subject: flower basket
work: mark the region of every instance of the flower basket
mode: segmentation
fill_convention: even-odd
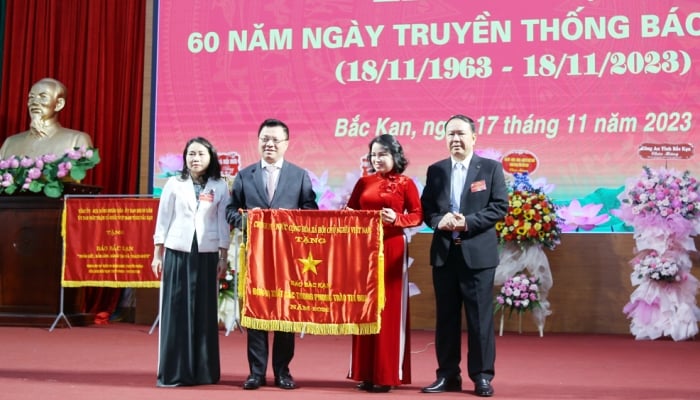
[[[677,341],[694,337],[698,332],[698,321],[700,310],[695,303],[699,282],[690,272],[692,264],[688,253],[696,251],[693,237],[700,232],[700,183],[687,172],[681,173],[674,170],[645,168],[639,177],[628,180],[625,189],[619,196],[621,207],[613,213],[633,228],[637,255],[629,262],[632,266],[631,281],[635,288],[623,310],[630,320],[630,331],[636,338],[653,340],[663,336],[669,336]]]
[[[507,309],[508,312],[509,319],[513,312],[518,313],[518,331],[522,334],[522,314],[528,311],[534,311],[540,307],[540,287],[539,280],[524,273],[518,273],[506,280],[496,297],[495,306],[495,312],[501,311],[501,315],[499,335],[503,335],[504,316]],[[539,331],[542,337],[543,332]]]
[[[514,181],[509,192],[509,205],[508,212],[504,220],[497,223],[495,227],[501,247],[499,264],[496,269],[495,278],[495,285],[504,285],[515,275],[526,271],[538,284],[538,296],[537,307],[531,308],[532,316],[537,326],[540,336],[543,336],[545,319],[551,314],[549,301],[547,299],[548,293],[553,284],[553,280],[548,260],[543,248],[554,249],[560,242],[561,231],[556,213],[556,208],[550,198],[544,193],[543,189],[534,187],[528,174],[514,174]],[[522,318],[521,312],[518,320]],[[503,320],[503,315],[501,321],[502,328]]]
[[[541,245],[533,245],[521,247],[513,243],[506,243],[501,250],[499,267],[497,267],[494,281],[496,285],[504,285],[515,275],[526,271],[537,283],[538,287],[538,292],[537,307],[530,308],[533,319],[538,329],[539,335],[543,336],[546,317],[551,314],[550,303],[547,298],[549,291],[553,285],[553,279],[546,255]],[[520,314],[519,319],[523,318]],[[499,308],[497,303],[496,308]]]
[[[631,279],[633,285],[638,285],[645,280],[650,280],[660,282],[679,282],[683,279],[681,275],[682,269],[680,264],[683,257],[688,255],[670,251],[661,256],[654,250],[648,250],[639,253],[631,262],[633,269]]]
[[[515,180],[509,192],[509,205],[507,214],[503,220],[498,222],[495,227],[500,244],[513,243],[523,247],[534,244],[543,246],[553,250],[560,242],[561,230],[558,223],[555,206],[550,198],[546,195],[542,189],[533,187],[528,174],[522,174],[514,174]]]

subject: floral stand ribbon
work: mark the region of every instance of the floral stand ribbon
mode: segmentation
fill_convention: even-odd
[[[240,308],[238,300],[233,298],[227,297],[223,297],[220,301],[218,311],[219,321],[224,324],[224,328],[226,329],[226,336],[237,326],[240,319]],[[235,280],[238,278],[234,278],[234,282]]]
[[[630,221],[634,228],[634,237],[636,246],[638,250],[645,249],[650,249],[662,254],[669,250],[676,248],[680,248],[688,252],[692,252],[696,251],[693,236],[697,235],[700,231],[700,218],[693,220],[688,220],[675,214],[664,218],[653,216],[634,215],[625,209],[626,212],[620,211],[617,214],[626,221]]]
[[[520,272],[526,271],[534,278],[539,280],[539,288],[540,292],[539,307],[532,308],[532,313],[533,319],[538,329],[540,336],[543,336],[545,320],[547,316],[551,314],[550,304],[547,298],[549,291],[553,285],[553,280],[548,260],[542,246],[538,244],[534,244],[522,246],[512,243],[505,243],[500,255],[500,263],[496,269],[495,276],[495,286],[502,285],[511,277]]]

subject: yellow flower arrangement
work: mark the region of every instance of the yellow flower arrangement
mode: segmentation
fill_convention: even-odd
[[[549,197],[540,189],[533,187],[527,174],[515,174],[515,181],[509,193],[509,204],[508,213],[505,218],[495,225],[500,243],[512,242],[520,246],[531,244],[540,244],[550,249],[555,248],[560,242],[561,229],[558,224],[556,208]]]

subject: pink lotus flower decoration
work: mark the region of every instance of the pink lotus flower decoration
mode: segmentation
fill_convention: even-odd
[[[503,153],[496,149],[491,148],[488,148],[484,149],[479,149],[475,150],[475,153],[480,156],[484,158],[493,159],[491,160],[501,161],[502,157],[503,157]]]
[[[360,177],[360,173],[347,173],[344,182],[340,188],[332,188],[328,183],[328,172],[326,169],[319,177],[311,171],[307,170],[311,180],[313,189],[317,195],[317,203],[320,210],[336,210],[344,208],[348,200],[355,183]]]
[[[175,174],[182,170],[183,166],[183,162],[182,155],[178,154],[171,153],[167,153],[167,154],[160,156],[158,160],[158,165],[161,171],[166,174]]]
[[[596,226],[606,222],[610,219],[609,215],[597,215],[600,211],[603,205],[601,204],[590,204],[582,206],[578,200],[574,199],[569,205],[560,207],[557,211],[557,215],[562,219],[563,223],[561,224],[562,232],[572,232],[579,229],[590,230]]]
[[[547,194],[551,194],[554,190],[555,189],[555,185],[547,182],[547,180],[544,176],[540,178],[536,179],[532,182],[532,186],[536,189],[540,189],[543,193]]]

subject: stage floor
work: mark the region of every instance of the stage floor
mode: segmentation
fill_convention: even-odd
[[[412,331],[412,384],[403,386],[383,395],[356,391],[354,382],[345,379],[349,362],[350,338],[346,336],[297,336],[296,356],[291,366],[292,373],[301,388],[288,392],[270,386],[254,391],[243,391],[241,385],[248,373],[244,334],[236,330],[228,336],[220,332],[222,381],[216,385],[182,388],[155,388],[157,332],[149,336],[150,326],[124,323],[113,324],[57,329],[51,332],[43,328],[0,327],[0,399],[88,399],[111,400],[166,399],[170,400],[191,399],[347,399],[360,400],[387,396],[420,399],[470,398],[474,396],[471,385],[465,383],[463,394],[421,394],[420,388],[433,382],[436,365],[432,331]],[[543,336],[508,332],[497,338],[497,375],[493,383],[497,399],[700,399],[700,341],[673,342],[669,340],[637,341],[630,335],[553,334]]]

